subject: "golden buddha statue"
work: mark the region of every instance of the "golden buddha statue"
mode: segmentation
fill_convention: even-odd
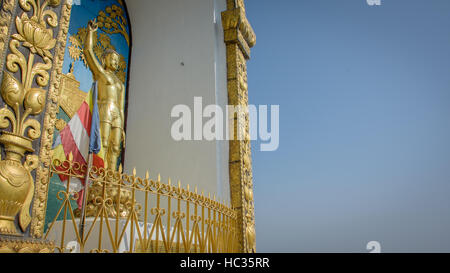
[[[124,84],[117,76],[115,72],[118,70],[120,55],[115,51],[111,49],[106,50],[103,55],[102,63],[99,62],[94,52],[94,35],[98,28],[97,21],[93,20],[88,23],[88,31],[85,43],[84,52],[88,66],[93,74],[94,81],[97,81],[98,93],[98,105],[100,121],[100,130],[103,150],[105,150],[105,167],[111,169],[116,169],[118,159],[121,153],[121,142],[125,140],[124,123],[125,117],[124,113],[125,93],[125,88]]]

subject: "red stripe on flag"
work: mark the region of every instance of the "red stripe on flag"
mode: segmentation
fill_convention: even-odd
[[[82,124],[89,136],[90,136],[91,125],[92,121],[91,115],[90,108],[86,101],[84,101],[81,106],[77,113],[78,113],[79,119],[81,120]]]
[[[67,126],[60,132],[61,138],[61,142],[63,146],[64,152],[67,158],[69,157],[70,152],[72,152],[73,156],[73,161],[82,164],[86,164],[86,162],[79,150],[74,139],[69,126]]]

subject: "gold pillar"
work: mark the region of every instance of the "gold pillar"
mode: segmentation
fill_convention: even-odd
[[[242,116],[237,114],[231,118],[234,122],[234,140],[229,141],[229,166],[230,182],[231,200],[233,208],[237,211],[238,219],[238,225],[239,247],[241,252],[255,252],[255,226],[252,173],[251,152],[251,146],[249,132],[249,114]],[[222,13],[222,21],[224,32],[224,40],[226,44],[228,101],[229,105],[238,106],[248,106],[247,66],[246,62],[250,57],[250,48],[254,46],[256,42],[256,37],[254,32],[246,17],[244,2],[243,0],[227,0],[227,10]],[[238,125],[243,127],[245,136],[243,140],[237,140]]]
[[[1,81],[0,118],[0,205],[0,252],[52,252],[54,248],[52,243],[41,240],[45,215],[49,177],[48,172],[50,164],[52,142],[58,104],[59,75],[61,74],[70,17],[71,5],[68,0],[3,0],[1,4],[0,17],[0,77]]]

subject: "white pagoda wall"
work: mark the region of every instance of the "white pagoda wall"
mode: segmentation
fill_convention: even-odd
[[[133,39],[132,45],[131,72],[129,88],[127,143],[125,158],[125,168],[129,173],[135,166],[139,175],[143,176],[148,169],[154,179],[159,172],[165,182],[170,175],[173,182],[181,181],[183,185],[190,184],[192,190],[195,186],[207,192],[216,193],[218,197],[229,200],[228,145],[227,141],[174,141],[171,136],[171,126],[176,119],[170,117],[173,105],[183,104],[188,105],[193,111],[194,97],[202,97],[204,106],[211,104],[217,104],[223,107],[227,104],[226,63],[225,47],[220,15],[226,8],[226,0],[127,0],[127,5],[131,22]]]

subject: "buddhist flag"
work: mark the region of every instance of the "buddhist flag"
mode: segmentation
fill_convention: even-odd
[[[101,150],[100,124],[99,114],[97,101],[98,93],[98,89],[97,91],[98,86],[97,82],[94,82],[93,87],[93,98],[94,104],[93,102],[92,117],[90,135],[90,143],[89,152],[93,154],[98,154]]]
[[[101,143],[99,113],[97,103],[97,84],[95,81],[86,99],[81,105],[78,111],[61,131],[54,144],[54,155],[53,157],[62,161],[68,159],[71,152],[73,157],[73,162],[77,162],[82,165],[87,165],[88,163],[89,153],[93,153],[93,160],[92,165],[99,168],[104,166],[104,154]],[[81,197],[84,184],[84,180],[72,178],[70,184],[71,191],[80,192]],[[61,181],[66,184],[67,178],[66,176],[60,175]],[[81,205],[82,200],[78,200],[79,207]]]

